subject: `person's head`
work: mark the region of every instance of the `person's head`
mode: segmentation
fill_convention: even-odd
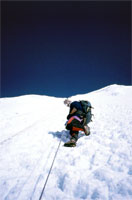
[[[69,107],[70,107],[71,101],[69,99],[65,99],[64,102],[64,104],[68,106]]]

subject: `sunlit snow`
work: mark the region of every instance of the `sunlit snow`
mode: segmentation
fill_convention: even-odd
[[[91,136],[86,136],[80,132],[79,139],[77,143],[77,147],[69,148],[63,146],[64,142],[69,140],[68,132],[64,127],[69,110],[63,103],[64,99],[52,97],[35,95],[28,95],[11,98],[1,98],[0,101],[0,200],[39,200],[39,198],[47,177],[56,151],[61,140],[60,147],[42,197],[43,200],[128,200],[132,200],[132,86],[111,85],[102,89],[83,95],[78,95],[71,97],[71,101],[78,100],[89,100],[94,108],[93,111],[94,116],[93,121],[89,125],[91,129]]]

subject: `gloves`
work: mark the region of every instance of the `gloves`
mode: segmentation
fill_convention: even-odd
[[[72,114],[69,114],[67,117],[68,121],[72,116]]]

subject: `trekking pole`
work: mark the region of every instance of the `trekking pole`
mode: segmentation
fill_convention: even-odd
[[[49,171],[45,182],[41,193],[39,199],[40,200],[41,200],[46,186],[50,175],[54,164],[54,162],[56,158],[58,151],[59,150],[62,139],[62,136],[61,136],[58,146],[53,159],[51,166]],[[63,134],[62,133],[62,135],[63,135]]]

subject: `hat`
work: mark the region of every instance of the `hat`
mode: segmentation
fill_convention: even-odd
[[[65,105],[70,106],[71,102],[69,99],[65,99],[64,102]]]

